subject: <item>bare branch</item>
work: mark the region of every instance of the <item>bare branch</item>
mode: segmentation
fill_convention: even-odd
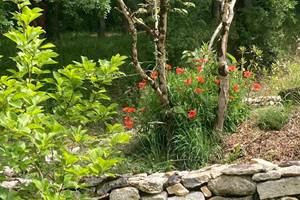
[[[214,32],[210,40],[208,48],[210,50],[212,50],[212,47],[216,38],[222,29],[222,23],[220,23]]]
[[[142,68],[138,59],[137,44],[137,28],[136,30],[134,19],[133,19],[131,14],[128,9],[123,0],[118,0],[119,9],[120,11],[124,16],[127,22],[130,35],[131,35],[132,41],[131,52],[132,56],[132,60],[133,64],[136,69],[136,70],[140,75],[141,77],[149,82],[151,86],[156,92],[159,96],[162,102],[163,102],[163,94],[158,84],[152,79],[146,73]]]

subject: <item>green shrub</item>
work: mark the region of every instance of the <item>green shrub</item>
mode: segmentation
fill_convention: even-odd
[[[44,43],[45,39],[40,37],[44,32],[41,27],[30,26],[31,22],[42,14],[40,8],[31,8],[28,0],[18,1],[18,11],[13,14],[17,24],[16,28],[4,35],[14,42],[17,48],[17,55],[11,59],[15,62],[15,68],[10,68],[8,73],[0,77],[0,127],[1,131],[0,144],[0,172],[7,166],[13,169],[16,177],[28,179],[32,181],[29,185],[23,185],[13,190],[0,187],[0,198],[9,199],[42,199],[47,200],[88,199],[87,194],[83,194],[78,191],[85,189],[86,185],[79,182],[83,176],[109,174],[110,170],[121,160],[120,153],[116,146],[129,140],[129,136],[121,125],[113,122],[115,114],[116,105],[111,103],[106,93],[106,86],[111,84],[113,80],[123,75],[118,67],[123,64],[126,57],[117,55],[112,57],[110,61],[102,60],[95,62],[82,56],[81,62],[76,62],[56,71],[51,71],[43,68],[47,65],[55,64],[54,58],[58,56],[52,49],[54,45],[50,43]],[[88,125],[98,123],[97,133],[90,129]],[[10,179],[0,173],[0,182]]]
[[[286,108],[282,106],[283,107],[270,106],[272,107],[263,108],[258,110],[257,115],[257,123],[260,129],[265,130],[279,130],[288,122],[289,118],[289,110]]]

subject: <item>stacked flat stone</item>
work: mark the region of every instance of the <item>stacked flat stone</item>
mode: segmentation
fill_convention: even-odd
[[[249,98],[245,98],[244,101],[247,104],[251,106],[258,107],[265,106],[269,106],[278,105],[282,103],[282,98],[279,96],[259,96],[261,97]]]
[[[234,165],[215,165],[197,170],[191,171],[179,171],[163,173],[146,174],[128,175],[120,177],[115,180],[108,181],[95,186],[98,195],[97,199],[122,200],[214,200],[240,200],[263,199],[295,200],[300,199],[300,161],[285,163],[279,165],[260,159],[253,159],[251,163]]]

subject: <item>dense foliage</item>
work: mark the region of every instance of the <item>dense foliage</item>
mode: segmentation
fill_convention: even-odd
[[[30,26],[31,22],[41,15],[41,8],[29,8],[29,1],[23,1],[18,4],[19,11],[13,14],[18,26],[4,35],[15,43],[18,50],[17,55],[11,59],[16,63],[15,68],[10,68],[7,74],[0,77],[0,99],[1,105],[0,116],[1,140],[0,149],[0,168],[2,172],[8,167],[13,170],[13,175],[28,180],[26,184],[15,190],[0,188],[0,199],[31,199],[35,198],[48,200],[77,199],[89,199],[87,194],[82,194],[78,191],[84,189],[85,185],[79,182],[83,176],[109,174],[111,168],[121,160],[119,151],[115,145],[129,141],[129,137],[121,125],[112,121],[116,113],[116,105],[110,103],[110,99],[106,94],[105,86],[110,85],[112,81],[122,75],[118,67],[124,63],[125,57],[119,55],[112,57],[110,61],[105,60],[93,61],[83,57],[80,62],[76,62],[56,71],[46,70],[44,67],[55,63],[54,58],[58,56],[52,49],[54,45],[50,43],[44,43],[45,39],[40,37],[44,32],[41,27]],[[0,180],[10,180],[4,173],[0,174]]]

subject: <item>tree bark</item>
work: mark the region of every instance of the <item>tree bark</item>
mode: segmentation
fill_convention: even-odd
[[[169,0],[160,0],[160,8],[159,19],[158,28],[159,34],[157,43],[158,61],[159,68],[160,74],[159,72],[160,80],[160,87],[162,92],[163,106],[168,107],[169,107],[170,101],[169,103],[166,75],[166,68],[165,70],[166,62],[166,40],[168,15],[169,4]]]
[[[228,67],[226,59],[227,49],[228,39],[230,27],[234,17],[234,7],[236,3],[236,0],[224,0],[224,4],[222,12],[222,21],[221,38],[222,36],[221,42],[218,53],[219,70],[220,84],[220,92],[219,96],[218,105],[217,117],[215,123],[214,130],[217,132],[222,132],[224,127],[225,116],[227,108],[228,103],[229,89],[229,82]]]

